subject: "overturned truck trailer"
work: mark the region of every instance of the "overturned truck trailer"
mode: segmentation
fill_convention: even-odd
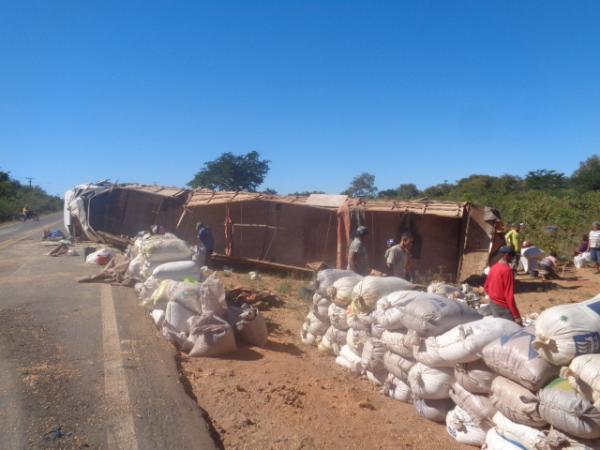
[[[493,209],[465,203],[431,201],[426,199],[415,201],[353,200],[341,195],[281,196],[243,192],[218,192],[207,190],[189,190],[156,186],[105,184],[84,189],[80,186],[65,195],[65,219],[75,235],[99,242],[119,241],[157,224],[184,239],[195,243],[195,224],[201,221],[212,229],[215,240],[215,251],[225,259],[305,268],[308,263],[321,262],[331,267],[345,267],[348,245],[357,226],[364,225],[371,229],[367,244],[371,266],[379,271],[385,271],[384,255],[387,239],[398,239],[403,232],[411,232],[415,238],[414,253],[418,273],[425,278],[438,277],[457,281],[480,275],[488,262],[497,214]]]

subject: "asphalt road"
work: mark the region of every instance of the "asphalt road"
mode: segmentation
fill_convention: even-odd
[[[219,447],[197,403],[186,394],[186,383],[180,377],[174,349],[159,334],[144,309],[140,307],[132,289],[99,284],[79,284],[75,279],[98,271],[98,267],[84,264],[82,256],[49,257],[43,254],[52,249],[40,241],[43,228],[61,228],[62,214],[42,217],[40,222],[17,223],[0,228],[0,449],[75,448],[125,449],[210,449]]]

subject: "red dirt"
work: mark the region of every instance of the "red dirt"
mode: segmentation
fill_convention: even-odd
[[[299,330],[311,302],[296,295],[304,282],[264,275],[258,281],[250,282],[245,274],[223,278],[228,288],[244,284],[260,289],[269,289],[279,296],[281,303],[263,310],[271,331],[267,348],[242,347],[235,353],[223,358],[183,358],[182,366],[201,407],[206,410],[227,449],[446,449],[470,448],[457,444],[447,433],[444,425],[433,423],[419,416],[412,406],[383,396],[366,380],[350,374],[335,364],[334,357],[319,354],[316,348],[304,346],[299,340]],[[575,273],[568,273],[570,280],[546,283],[523,276],[519,276],[518,289],[529,291],[518,294],[517,301],[523,314],[537,312],[552,305],[587,299],[600,292],[600,277],[585,269]]]

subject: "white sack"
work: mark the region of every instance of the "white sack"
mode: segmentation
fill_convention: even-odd
[[[533,391],[537,391],[546,383],[558,375],[559,368],[547,362],[536,350],[534,344],[535,338],[533,325],[509,335],[504,336],[487,345],[483,350],[482,355],[486,365],[499,374],[520,384]]]
[[[384,369],[381,369],[381,370],[373,372],[374,371],[367,370],[363,373],[366,375],[368,381],[373,384],[377,386],[382,386],[385,382],[388,376],[388,372]]]
[[[225,299],[225,289],[223,283],[217,278],[216,274],[212,274],[203,282],[197,285],[198,295],[199,301],[202,306],[202,312],[211,312],[217,315],[224,315],[227,309],[227,305]]]
[[[313,303],[312,310],[319,319],[324,322],[328,322],[329,318],[328,313],[331,302],[328,298],[320,296],[318,293],[313,296]]]
[[[200,316],[193,316],[188,321],[189,332],[188,340],[194,344],[188,355],[193,357],[200,356],[219,356],[233,352],[237,350],[234,333],[230,325],[223,319],[211,313],[207,313]]]
[[[454,363],[446,361],[440,357],[438,345],[434,337],[422,338],[419,345],[413,347],[413,356],[415,360],[430,367],[454,367]]]
[[[463,410],[460,406],[456,406],[455,408],[449,411],[446,417],[446,428],[450,436],[454,438],[457,442],[478,447],[482,445],[485,441],[487,431],[489,426],[482,425],[476,420],[471,417],[467,411]]]
[[[144,261],[143,257],[140,254],[132,259],[131,260],[129,264],[128,269],[127,271],[130,276],[130,277],[140,279],[141,277],[141,272]]]
[[[151,316],[157,328],[161,328],[165,318],[165,311],[161,309],[155,309],[151,311]]]
[[[464,364],[456,364],[454,371],[454,375],[457,383],[459,383],[463,388],[472,393],[477,394],[487,394],[491,393],[491,386],[493,381],[497,374],[487,367],[481,359],[477,361]]]
[[[301,328],[300,334],[301,342],[306,345],[316,345],[320,344],[320,340],[322,340],[322,337],[316,336],[309,332],[308,330],[308,326],[307,322],[304,322]]]
[[[351,349],[346,345],[341,348],[339,356],[337,356],[335,362],[339,365],[347,369],[356,374],[360,374],[362,370],[361,365],[361,358]]]
[[[386,352],[385,344],[379,340],[374,338],[368,338],[363,346],[361,358],[361,365],[364,371],[369,371],[379,373],[385,371],[384,362],[384,355]]]
[[[381,338],[382,342],[386,345],[387,349],[392,352],[406,358],[413,358],[413,346],[408,342],[410,338],[407,335],[407,330],[404,328],[393,331],[386,330],[382,333]]]
[[[139,298],[145,303],[150,299],[155,291],[159,286],[159,282],[152,277],[147,278],[143,283],[136,283],[135,288]]]
[[[458,363],[465,363],[475,361],[480,358],[482,348],[492,341],[504,335],[514,333],[522,328],[513,321],[494,317],[486,317],[464,324],[458,325],[438,337],[429,337],[423,340],[422,344],[415,353],[415,359],[433,367],[452,367]]]
[[[454,407],[453,402],[449,399],[435,400],[419,399],[414,401],[414,405],[416,410],[419,415],[429,420],[440,423],[444,423],[448,412]]]
[[[600,438],[600,410],[595,407],[592,403],[580,396],[572,389],[567,380],[558,378],[539,391],[539,413],[543,419],[561,431],[579,438],[588,439],[593,439]]]
[[[572,388],[580,395],[592,402],[597,402],[600,398],[600,354],[588,354],[575,357],[568,367],[562,367],[560,376],[567,379]]]
[[[114,257],[113,256],[113,251],[107,248],[103,248],[101,249],[89,254],[86,258],[86,263],[91,264],[98,264],[98,259],[100,256],[104,256],[110,258]]]
[[[497,410],[487,395],[473,394],[464,389],[462,386],[455,382],[451,387],[449,393],[450,397],[458,407],[459,406],[470,414],[469,415],[479,423],[487,425],[488,427],[492,425],[492,419]]]
[[[185,331],[179,332],[175,329],[167,322],[163,320],[161,331],[163,336],[169,341],[178,347],[181,351],[188,352],[191,348],[191,343],[187,339],[187,332]]]
[[[385,381],[383,385],[382,393],[387,396],[393,399],[409,403],[412,401],[412,394],[409,386],[406,382],[390,373]]]
[[[546,435],[544,431],[525,425],[514,422],[505,416],[501,412],[498,412],[492,417],[498,434],[509,441],[518,443],[523,448],[530,450],[545,449],[550,449],[550,446],[546,439]]]
[[[339,330],[348,330],[349,326],[346,308],[339,307],[339,306],[333,303],[328,307],[328,315],[330,323],[332,326]]]
[[[370,333],[371,327],[372,317],[369,313],[358,312],[351,306],[347,310],[347,316],[346,320],[349,327],[354,329],[364,331]]]
[[[149,299],[145,300],[143,304],[151,304],[156,305],[162,303],[166,303],[171,300],[168,294],[170,288],[172,284],[177,282],[171,280],[162,280],[152,294]]]
[[[497,376],[492,383],[492,392],[490,398],[493,404],[502,414],[515,422],[534,427],[542,427],[546,425],[546,421],[541,417],[538,411],[539,401],[537,395],[533,393],[524,387],[502,376]]]
[[[357,274],[343,277],[336,280],[327,290],[328,297],[332,300],[332,302],[341,307],[346,308],[350,303],[352,299],[352,291],[355,285],[362,280],[363,277]]]
[[[398,290],[408,290],[413,288],[415,285],[401,278],[395,277],[384,277],[366,276],[354,286],[352,294],[352,300],[358,303],[363,307],[372,310],[374,309],[378,300],[385,295]]]
[[[346,342],[348,347],[358,356],[360,357],[362,354],[364,344],[369,337],[367,331],[363,330],[358,330],[351,328],[347,332]]]
[[[412,358],[408,359],[396,354],[388,351],[384,355],[384,366],[388,372],[392,374],[397,378],[402,380],[408,383],[408,375],[411,369],[416,363]]]
[[[432,400],[445,399],[449,397],[449,391],[450,387],[454,381],[453,370],[449,368],[432,368],[420,363],[416,363],[410,370],[408,374],[408,380],[414,399],[427,399]]]
[[[485,442],[483,446],[482,445],[482,450],[523,450],[523,447],[515,443],[513,443],[503,437],[492,427],[487,433]]]
[[[471,322],[478,319],[481,319],[481,315],[464,303],[463,303],[432,294],[421,293],[403,305],[395,305],[401,308],[401,320],[404,327],[415,331],[422,337],[437,336],[460,324]]]
[[[318,272],[316,278],[315,283],[315,287],[318,294],[325,297],[328,296],[327,290],[331,286],[338,280],[344,277],[352,276],[356,275],[353,271],[349,270],[333,269],[326,269]]]
[[[548,431],[545,431],[546,439],[548,446],[543,448],[543,450],[549,449],[550,450],[600,450],[600,440],[598,439],[590,440],[578,438],[568,435],[555,428],[553,428]]]
[[[600,298],[595,298],[580,303],[559,305],[544,310],[539,316],[535,324],[536,336],[534,346],[543,358],[555,365],[568,365],[574,357],[579,355],[600,352]]]
[[[371,319],[370,332],[371,336],[372,336],[378,339],[382,339],[381,338],[386,329],[379,324],[374,322],[373,320],[373,316],[371,313]]]
[[[165,313],[165,320],[176,332],[180,333],[182,332],[187,334],[188,331],[187,322],[188,319],[193,316],[198,315],[198,312],[191,309],[185,305],[179,303],[177,302],[171,301],[167,303]]]
[[[585,252],[583,253],[575,256],[574,259],[574,264],[577,269],[585,267],[590,263],[592,263],[592,259],[591,254],[590,252]]]
[[[165,280],[167,279],[171,280],[182,281],[186,278],[192,278],[197,280],[201,280],[200,268],[194,261],[186,260],[184,261],[177,261],[164,263],[158,266],[153,270],[152,275],[156,280]]]
[[[326,354],[333,354],[332,342],[331,337],[331,331],[334,327],[329,327],[328,329],[321,339],[317,346],[317,350],[321,353]]]
[[[427,292],[431,294],[435,294],[449,298],[455,298],[460,297],[462,293],[461,289],[455,286],[451,285],[447,283],[436,281],[432,281],[427,288]]]
[[[402,319],[403,309],[405,306],[423,293],[419,291],[409,290],[402,290],[393,292],[381,298],[377,302],[376,309],[373,313],[374,322],[375,322],[387,330],[405,329]]]
[[[144,256],[145,260],[151,263],[157,263],[175,261],[189,260],[192,258],[193,252],[186,242],[171,235],[164,234],[166,235],[155,235],[142,243],[141,248],[141,252]]]
[[[331,326],[328,330],[328,338],[331,344],[331,350],[336,357],[340,352],[342,346],[346,345],[347,335],[347,331],[339,330]]]
[[[304,323],[301,330],[301,336],[302,342],[308,345],[312,345],[316,344],[318,339],[324,335],[328,328],[329,324],[320,320],[312,311],[307,315]]]
[[[227,315],[227,319],[229,323],[234,329],[236,333],[243,342],[252,345],[262,347],[267,344],[268,336],[268,329],[264,318],[258,309],[247,304],[243,304],[239,307],[232,305],[228,305]]]

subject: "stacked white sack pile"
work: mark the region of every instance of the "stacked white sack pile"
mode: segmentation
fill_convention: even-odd
[[[475,308],[479,302],[469,287],[461,289],[433,282],[427,293],[415,291],[410,283],[398,278],[361,277],[344,271],[328,270],[318,273],[319,283],[312,310],[303,326],[302,337],[305,344],[319,344],[319,350],[336,354],[336,363],[382,386],[382,392],[392,398],[414,404],[418,413],[429,420],[445,422],[449,434],[462,443],[494,450],[505,449],[600,449],[600,297],[580,304],[556,306],[541,313],[535,323],[523,328],[511,321],[493,317],[482,317]],[[347,304],[345,319],[342,312]]]
[[[491,398],[498,411],[493,419],[495,427],[488,432],[484,448],[491,450],[530,449],[596,449],[600,448],[600,332],[600,296],[580,303],[555,306],[542,312],[534,324],[511,335],[503,337],[486,347],[483,352],[484,361],[497,375],[491,386]]]
[[[226,303],[225,290],[221,281],[205,267],[200,268],[192,258],[194,253],[191,247],[184,241],[171,234],[167,233],[163,235],[145,235],[137,238],[133,245],[128,248],[128,254],[132,258],[129,268],[129,274],[140,281],[135,287],[143,305],[153,307],[151,315],[163,335],[172,342],[182,351],[192,356],[220,356],[237,350],[236,337],[250,345],[263,346],[267,343],[268,333],[264,318],[256,308],[246,304],[236,305]]]
[[[201,273],[200,268],[193,259],[193,249],[183,240],[170,233],[152,235],[148,233],[137,238],[127,250],[127,254],[131,260],[128,271],[132,278],[140,280],[144,284],[135,287],[144,299],[149,297],[148,292],[156,289],[161,280],[170,279],[182,281],[186,278],[200,279]]]
[[[315,284],[316,291],[313,297],[313,304],[311,309],[306,318],[301,330],[301,339],[304,344],[309,345],[318,345],[326,334],[330,325],[329,312],[329,308],[332,302],[328,295],[328,289],[332,287],[337,280],[346,277],[355,275],[353,271],[345,270],[328,269],[318,272]],[[332,336],[328,335],[328,339]]]
[[[305,344],[318,344],[319,350],[336,354],[336,363],[356,374],[364,374],[371,382],[382,386],[382,392],[389,397],[414,404],[418,413],[431,420],[443,423],[448,415],[453,418],[453,428],[460,429],[461,441],[481,445],[492,423],[491,419],[495,411],[487,395],[473,394],[455,381],[454,367],[459,363],[464,365],[478,361],[483,346],[505,333],[519,329],[518,325],[504,319],[484,318],[465,301],[465,292],[447,285],[436,284],[429,289],[443,291],[444,296],[412,290],[415,286],[403,279],[392,277],[361,277],[347,271],[328,269],[317,274],[317,289],[312,308],[302,328],[301,337]],[[453,399],[460,405],[455,409]]]
[[[446,422],[449,433],[460,442],[472,445],[481,445],[490,426],[494,409],[486,393],[473,388],[456,369],[465,367],[476,369],[481,356],[481,348],[506,332],[517,330],[519,326],[510,321],[491,317],[484,317],[465,303],[435,294],[412,291],[392,293],[378,302],[376,321],[387,329],[382,338],[389,343],[389,334],[393,334],[397,342],[402,339],[403,347],[387,345],[390,350],[402,350],[401,354],[387,353],[388,358],[393,358],[394,365],[386,365],[395,378],[392,383],[397,391],[399,385],[408,392],[406,400],[412,400],[418,413],[427,419],[438,422]]]

